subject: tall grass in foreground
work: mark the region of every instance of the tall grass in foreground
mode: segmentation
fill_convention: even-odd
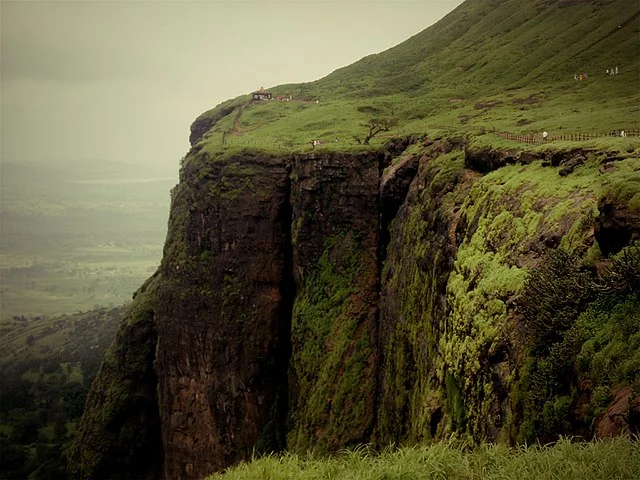
[[[450,441],[426,446],[389,450],[379,454],[371,451],[366,447],[340,453],[335,456],[320,459],[304,458],[294,454],[272,455],[254,459],[249,463],[239,465],[222,474],[213,474],[208,480],[221,479],[227,480],[240,479],[291,479],[302,480],[323,479],[374,480],[463,479],[467,480],[484,479],[506,479],[529,480],[552,479],[571,480],[608,479],[640,479],[640,444],[637,439],[620,438],[584,443],[574,443],[564,438],[552,446],[525,446],[513,449],[503,445],[487,445],[471,448],[460,442]]]

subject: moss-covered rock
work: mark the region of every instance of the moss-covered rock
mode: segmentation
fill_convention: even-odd
[[[294,305],[291,335],[290,396],[287,449],[303,453],[310,449],[324,453],[367,442],[375,422],[376,380],[377,357],[379,213],[378,206],[379,154],[370,152],[357,155],[323,154],[299,157],[294,168],[295,178],[292,190],[294,236],[293,267],[298,291]]]

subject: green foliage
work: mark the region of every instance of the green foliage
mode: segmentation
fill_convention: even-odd
[[[115,336],[115,332],[122,317],[122,308],[112,309],[98,309],[93,311],[49,318],[15,318],[10,321],[12,329],[3,339],[3,355],[0,362],[0,417],[13,445],[29,447],[23,450],[26,456],[20,467],[21,473],[8,478],[25,478],[30,475],[40,478],[65,478],[66,456],[59,452],[68,446],[73,423],[78,421],[83,412],[88,389],[100,366],[103,354]],[[33,339],[29,342],[24,342],[24,337]]]
[[[640,243],[636,242],[626,247],[617,254],[611,258],[611,265],[604,267],[595,286],[598,291],[606,293],[627,294],[640,293]]]
[[[462,396],[454,376],[449,373],[445,374],[445,380],[446,398],[448,407],[451,412],[452,422],[452,431],[464,431],[466,427],[466,414]]]
[[[606,191],[603,196],[609,202],[619,208],[626,209],[632,213],[640,213],[640,175],[635,175],[627,178],[616,181],[609,184]]]
[[[524,289],[521,298],[521,308],[528,341],[535,353],[543,351],[558,341],[569,328],[592,294],[592,290],[589,273],[580,270],[578,258],[563,250],[553,250],[549,254],[547,259],[540,268],[530,271],[525,281]]]
[[[537,438],[551,439],[568,431],[578,431],[588,436],[593,426],[593,419],[605,409],[616,391],[628,386],[640,387],[640,306],[636,291],[626,289],[637,280],[638,263],[630,252],[636,253],[637,246],[629,246],[619,254],[613,268],[604,276],[616,278],[611,283],[625,286],[618,291],[614,288],[602,288],[608,283],[602,280],[596,284],[603,293],[591,300],[596,295],[591,278],[579,269],[579,258],[562,251],[556,251],[549,256],[548,261],[528,275],[522,298],[522,307],[531,355],[523,369],[514,396],[514,402],[519,405],[522,421],[516,437],[520,441],[529,441]],[[579,410],[577,405],[587,405]]]
[[[359,242],[349,231],[328,239],[314,271],[307,276],[295,300],[292,321],[292,335],[293,353],[290,371],[296,386],[290,409],[291,423],[287,441],[289,448],[296,451],[304,451],[311,448],[319,452],[333,451],[338,447],[359,441],[371,419],[367,409],[372,400],[374,379],[371,370],[370,360],[374,352],[368,333],[362,326],[369,312],[368,307],[363,308],[359,297],[367,294],[359,284],[359,277],[369,275]]]
[[[505,479],[540,480],[561,478],[567,480],[597,480],[605,478],[628,480],[636,478],[640,468],[640,450],[637,443],[631,439],[622,437],[611,440],[588,443],[574,443],[564,438],[554,445],[544,446],[534,445],[511,449],[501,445],[481,445],[474,448],[455,440],[430,445],[396,449],[390,448],[381,453],[376,453],[365,447],[350,451],[344,451],[335,456],[324,458],[287,454],[280,456],[272,455],[254,459],[250,462],[232,468],[223,473],[213,475],[208,479],[279,480],[309,480],[324,479],[365,480],[382,479],[391,480],[410,479],[421,480],[440,479],[463,480],[479,478],[491,480]]]
[[[609,387],[640,384],[640,301],[636,294],[625,297],[602,297],[597,301],[592,303],[578,318],[571,334],[581,346],[575,360],[578,372],[587,376],[597,385]]]

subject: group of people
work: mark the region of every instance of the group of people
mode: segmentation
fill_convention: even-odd
[[[586,80],[587,78],[587,73],[583,71],[578,72],[580,73],[574,74],[574,80],[579,81]],[[607,76],[613,76],[618,75],[618,66],[616,66],[611,68],[607,68],[605,72]]]

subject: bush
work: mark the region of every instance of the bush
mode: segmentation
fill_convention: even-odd
[[[525,280],[525,284],[521,299],[521,312],[523,316],[526,340],[534,353],[547,353],[552,345],[562,340],[564,332],[568,330],[593,294],[593,289],[588,272],[581,270],[579,260],[576,256],[564,250],[560,249],[550,252],[547,259],[540,268],[530,271]]]

